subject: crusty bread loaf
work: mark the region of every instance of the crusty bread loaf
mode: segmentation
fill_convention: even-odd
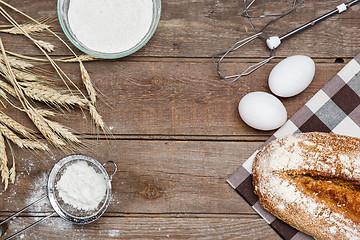
[[[291,135],[272,141],[261,149],[255,158],[253,166],[253,185],[263,207],[277,217],[297,229],[318,239],[334,239],[338,240],[347,239],[360,239],[360,139],[341,135],[314,132]]]

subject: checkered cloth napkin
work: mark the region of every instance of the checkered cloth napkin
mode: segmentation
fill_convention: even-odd
[[[331,80],[319,91],[296,113],[272,136],[264,143],[264,145],[273,140],[289,134],[315,131],[324,132],[328,132],[346,135],[360,137],[360,53],[352,60]],[[281,221],[262,208],[257,196],[254,193],[252,182],[251,170],[253,161],[257,152],[255,152],[227,181],[252,207],[284,240],[312,240],[313,238],[300,232]]]

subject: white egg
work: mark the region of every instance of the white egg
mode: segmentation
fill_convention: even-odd
[[[276,95],[280,97],[291,97],[296,95],[302,92],[309,86],[313,79],[315,74],[315,64],[313,60],[309,57],[301,55],[296,55],[287,58],[278,63],[273,69],[270,74],[268,82],[271,91]]]
[[[287,118],[287,112],[284,106],[280,100],[274,96],[268,93],[262,92],[253,92],[244,96],[241,100],[239,104],[239,113],[244,122],[250,126],[256,129],[261,130],[273,130],[278,128],[282,126],[286,122]]]

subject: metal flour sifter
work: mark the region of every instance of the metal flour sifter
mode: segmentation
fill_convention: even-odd
[[[103,215],[109,205],[111,198],[111,184],[112,178],[117,171],[117,166],[113,161],[109,161],[103,164],[101,164],[93,158],[86,155],[75,154],[77,155],[70,155],[63,158],[54,165],[49,175],[47,185],[47,193],[37,200],[14,214],[0,222],[0,236],[4,228],[1,228],[4,224],[13,219],[32,206],[48,198],[51,205],[55,212],[52,213],[4,239],[11,239],[19,235],[25,231],[40,223],[53,216],[57,215],[66,220],[76,224],[87,224],[93,222]],[[106,184],[106,192],[104,197],[101,201],[96,209],[89,211],[80,210],[75,208],[70,205],[63,202],[56,187],[56,184],[68,166],[69,166],[79,161],[85,161],[89,166],[93,167],[95,171],[103,176]],[[114,170],[110,176],[108,174],[104,167],[109,164],[113,164]]]

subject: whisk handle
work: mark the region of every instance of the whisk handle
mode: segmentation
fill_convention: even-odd
[[[351,7],[352,5],[357,3],[360,2],[360,0],[354,0],[346,4],[347,7]]]
[[[360,0],[353,0],[347,3],[344,3],[340,5],[335,9],[313,20],[303,25],[280,37],[280,40],[282,40],[294,34],[307,28],[308,27],[313,25],[320,21],[321,21],[335,14],[336,13],[341,13],[346,10],[354,4],[360,2]]]

